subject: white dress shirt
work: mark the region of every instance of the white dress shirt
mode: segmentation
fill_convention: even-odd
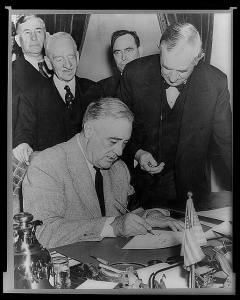
[[[115,237],[115,235],[113,231],[113,227],[110,224],[114,221],[115,217],[107,217],[102,231],[100,234],[103,237]],[[88,160],[85,154],[81,145],[79,135],[77,139],[79,147],[82,152],[85,159],[91,175],[93,180],[94,183],[95,181],[95,179],[96,171],[93,166]]]
[[[59,79],[54,73],[53,80],[55,85],[64,102],[65,102],[65,98],[66,90],[63,88],[67,85],[69,86],[72,93],[75,98],[75,88],[76,84],[75,75],[72,80],[67,82]]]
[[[179,92],[177,88],[173,86],[171,86],[167,89],[166,90],[167,101],[171,109],[172,109],[172,108],[174,105],[179,94]]]

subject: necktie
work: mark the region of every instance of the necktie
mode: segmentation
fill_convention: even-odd
[[[71,91],[69,86],[67,85],[63,88],[66,90],[65,99],[66,104],[67,108],[71,109],[72,108],[72,104],[74,99],[74,97]]]
[[[95,187],[97,194],[99,202],[102,215],[103,216],[105,216],[105,207],[104,200],[103,183],[103,178],[99,168],[98,168],[94,166],[95,171],[96,169],[95,182]]]
[[[38,62],[39,71],[44,77],[48,78],[48,76],[46,72],[44,70],[43,66],[45,66],[45,63],[43,62]]]

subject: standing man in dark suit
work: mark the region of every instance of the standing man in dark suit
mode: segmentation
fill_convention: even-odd
[[[120,87],[121,91],[121,99],[126,102],[135,115],[136,122],[134,126],[131,144],[126,150],[130,156],[133,164],[134,158],[138,163],[135,172],[135,188],[138,195],[141,199],[141,205],[146,208],[155,206],[167,205],[176,200],[178,204],[184,204],[188,190],[193,191],[194,199],[198,201],[210,193],[211,189],[210,182],[210,161],[218,157],[221,168],[221,172],[226,174],[229,182],[225,189],[231,189],[231,112],[226,75],[216,68],[200,61],[203,56],[201,38],[195,27],[189,23],[181,24],[177,23],[169,26],[163,34],[160,41],[160,55],[153,55],[141,58],[128,64],[123,73]]]
[[[134,31],[122,30],[118,30],[113,33],[111,39],[111,52],[113,56],[116,66],[113,76],[107,78],[99,81],[100,84],[103,90],[103,97],[111,96],[114,97],[117,95],[117,91],[122,73],[127,63],[140,57],[142,52],[142,49],[140,45],[140,40],[136,32]]]
[[[43,47],[46,36],[46,30],[44,21],[40,18],[34,15],[22,15],[18,20],[16,24],[16,31],[15,40],[18,45],[22,51],[22,55],[18,59],[13,62],[12,67],[12,116],[13,132],[15,129],[18,112],[18,106],[21,95],[28,95],[38,86],[41,81],[46,81],[51,74],[44,62],[43,53]]]
[[[76,44],[70,34],[63,32],[59,32],[52,35],[46,40],[45,47],[46,55],[45,60],[49,69],[54,70],[54,76],[46,82],[42,82],[30,97],[23,97],[19,104],[19,116],[13,140],[13,145],[15,148],[15,155],[18,160],[27,162],[32,151],[40,151],[57,144],[68,140],[81,130],[82,117],[87,106],[90,102],[100,97],[101,93],[97,83],[85,78],[77,78],[76,73],[79,57]],[[24,149],[21,145],[27,146]]]

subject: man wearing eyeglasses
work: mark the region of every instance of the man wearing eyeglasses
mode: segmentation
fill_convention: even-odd
[[[119,30],[114,32],[113,33],[111,39],[111,53],[113,56],[116,68],[114,70],[114,75],[105,79],[99,81],[103,91],[103,97],[107,97],[110,96],[115,97],[117,94],[117,90],[119,86],[119,82],[123,71],[127,63],[136,59],[140,57],[142,53],[142,49],[140,45],[140,39],[135,31],[123,30]]]
[[[203,55],[201,38],[197,30],[193,25],[188,23],[182,24],[177,23],[169,26],[163,34],[160,41],[160,54],[141,58],[128,64],[123,73],[120,88],[121,92],[119,96],[128,105],[135,115],[135,125],[133,130],[132,139],[126,149],[131,162],[135,159],[139,163],[134,171],[135,189],[138,194],[136,198],[141,198],[140,205],[146,208],[185,203],[188,191],[192,191],[195,200],[202,199],[211,192],[210,173],[210,163],[212,159],[218,158],[219,175],[225,173],[225,189],[231,189],[231,112],[226,75],[216,68],[201,61]]]
[[[81,130],[82,118],[86,108],[90,102],[100,97],[100,89],[98,84],[88,79],[76,77],[76,74],[79,57],[76,44],[71,35],[65,32],[59,32],[47,37],[45,44],[45,49],[46,55],[45,60],[48,68],[54,72],[53,77],[46,83],[42,84],[35,90],[31,99],[27,97],[23,97],[19,104],[19,117],[13,138],[14,156],[21,162],[29,163],[30,154],[34,151],[41,151],[47,148],[68,140]]]

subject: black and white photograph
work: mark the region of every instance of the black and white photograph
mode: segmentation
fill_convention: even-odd
[[[8,7],[9,18],[8,65],[8,195],[7,272],[3,272],[3,293],[98,294],[235,294],[236,276],[233,260],[232,140],[233,74],[232,70],[233,52],[233,16],[235,8],[231,7],[227,10],[133,10],[129,11],[12,9]]]

